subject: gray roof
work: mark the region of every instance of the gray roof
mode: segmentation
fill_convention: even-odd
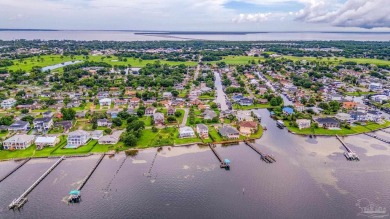
[[[208,127],[204,124],[197,124],[197,128],[199,128],[201,130],[208,130]]]
[[[18,120],[20,121],[15,121],[14,123],[9,126],[11,127],[23,127],[29,124],[29,123],[24,121]]]
[[[219,132],[222,136],[226,136],[230,134],[239,134],[239,132],[234,128],[230,126],[222,126],[224,127],[220,127],[218,130]]]
[[[47,123],[48,122],[53,118],[49,117],[45,117],[41,118],[37,118],[33,120],[34,124],[36,122],[40,122]]]

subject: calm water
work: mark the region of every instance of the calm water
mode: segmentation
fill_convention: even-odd
[[[272,41],[279,40],[283,41],[290,40],[294,41],[309,40],[345,40],[368,41],[390,41],[390,33],[331,33],[309,32],[294,32],[290,33],[276,32],[241,35],[230,35],[226,34],[220,35],[137,35],[129,31],[0,31],[0,40],[6,40],[23,39],[32,40],[36,39],[47,40],[97,40],[128,41],[144,41],[167,40],[216,40],[239,41]]]
[[[312,139],[293,135],[277,128],[266,110],[262,110],[263,123],[267,125],[268,130],[256,144],[262,152],[273,154],[278,161],[273,164],[267,164],[261,161],[258,155],[244,144],[216,148],[223,158],[229,158],[233,164],[230,172],[220,169],[216,158],[209,149],[196,146],[186,147],[166,147],[158,154],[153,167],[150,166],[157,149],[144,150],[133,158],[120,154],[112,158],[106,157],[102,162],[82,191],[82,200],[80,204],[68,205],[64,200],[68,192],[79,184],[99,157],[93,156],[86,158],[70,158],[64,161],[28,196],[29,200],[20,211],[7,210],[7,205],[20,194],[53,163],[56,159],[44,159],[32,160],[5,181],[0,184],[0,218],[225,218],[355,218],[360,211],[356,204],[358,199],[366,198],[380,206],[390,209],[390,191],[388,187],[390,180],[390,149],[388,145],[364,135],[344,138],[346,143],[360,155],[361,162],[347,162],[343,156],[344,149],[335,138],[328,137]],[[16,165],[12,162],[1,162],[0,167],[0,174],[4,174]],[[144,176],[151,169],[151,177]],[[388,133],[379,133],[390,138]]]
[[[75,61],[70,61],[61,63],[54,65],[48,66],[41,69],[41,71],[45,72],[43,71],[45,71],[57,69],[63,67],[70,65],[76,64],[82,62],[82,61],[77,60]]]

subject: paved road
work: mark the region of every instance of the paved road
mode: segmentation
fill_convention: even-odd
[[[182,122],[181,126],[186,126],[186,124],[188,117],[189,113],[189,109],[187,108],[182,109],[185,111],[185,112]]]

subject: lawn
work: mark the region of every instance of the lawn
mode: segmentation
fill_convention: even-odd
[[[263,128],[260,124],[258,129],[259,130],[255,133],[251,135],[250,134],[250,138],[254,138],[258,139],[261,138],[262,134],[263,136]]]
[[[98,141],[96,140],[91,140],[87,143],[88,144],[74,149],[72,148],[65,148],[61,147],[56,149],[56,150],[52,152],[52,155],[69,155],[82,154],[86,154],[90,152],[91,152],[92,149],[97,145]]]
[[[70,56],[64,56],[61,59],[61,55],[42,55],[41,58],[43,60],[37,60],[37,57],[27,58],[20,62],[17,60],[13,60],[14,64],[13,66],[7,67],[10,70],[16,70],[20,69],[24,70],[29,71],[31,70],[33,66],[39,66],[44,67],[62,63],[68,61],[72,61]],[[123,65],[127,66],[130,65],[133,67],[144,67],[146,64],[153,63],[158,60],[141,60],[133,58],[127,58],[126,62],[122,61],[118,61],[118,57],[112,55],[111,58],[105,56],[99,55],[97,56],[89,56],[88,61],[102,62],[102,61],[112,65]],[[191,66],[195,66],[198,64],[195,62],[176,62],[170,61],[160,60],[161,64],[176,65],[183,64]],[[74,60],[86,61],[85,56],[74,56]]]
[[[233,107],[233,109],[245,110],[256,109],[272,108],[274,108],[269,104],[255,104],[248,106],[242,106],[238,104],[234,104]]]
[[[174,137],[176,129],[172,127],[167,128],[159,129],[158,132],[154,132],[150,129],[146,129],[142,131],[142,135],[139,139],[137,143],[137,147],[140,148],[154,147],[172,145],[174,144]]]
[[[213,141],[214,142],[222,142],[223,140],[223,138],[219,135],[218,131],[213,127],[215,126],[209,126],[209,136]]]
[[[145,126],[151,126],[152,124],[152,116],[143,116],[143,117],[139,119],[139,120],[144,122],[145,124]]]
[[[375,92],[345,92],[344,95],[351,96],[360,96],[372,94],[375,94]]]
[[[253,60],[255,60],[257,62],[259,60],[264,60],[264,58],[262,57],[244,56],[225,56],[227,57],[223,57],[223,59],[219,61],[213,61],[208,63],[214,63],[214,64],[218,62],[222,62],[222,61],[226,63],[226,64],[233,65],[242,65],[247,64]]]
[[[118,142],[118,143],[114,145],[110,145],[104,144],[105,145],[100,144],[96,144],[92,149],[90,152],[93,153],[103,153],[107,152],[111,150],[118,151],[122,151],[127,149],[129,148],[125,146],[123,142]]]
[[[176,130],[174,136],[174,141],[175,145],[185,144],[198,143],[202,142],[202,140],[201,139],[197,137],[191,138],[179,138],[179,134],[178,130]]]

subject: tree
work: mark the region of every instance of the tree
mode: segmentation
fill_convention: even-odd
[[[26,116],[21,119],[22,121],[29,122],[31,125],[33,123],[34,117],[33,117],[29,115],[30,116]]]
[[[116,118],[112,119],[112,122],[114,126],[118,127],[122,125],[122,122],[120,118]]]
[[[108,128],[107,127],[104,131],[105,134],[111,134],[112,133],[112,129]]]
[[[179,117],[183,114],[179,111],[177,111],[174,113],[175,117]]]
[[[126,112],[126,111],[122,111],[118,113],[118,117],[124,120],[127,120],[129,117],[130,116],[129,113]]]
[[[12,124],[13,122],[13,118],[10,116],[3,116],[5,117],[1,117],[0,120],[0,125],[4,125],[8,126]]]
[[[168,116],[167,118],[168,122],[173,123],[171,122],[176,122],[176,118],[173,116]]]
[[[140,118],[141,117],[145,114],[145,110],[141,109],[139,109],[137,110],[137,114]]]
[[[126,132],[121,136],[121,140],[125,143],[124,144],[129,147],[136,146],[137,142],[137,140],[138,140],[136,136],[135,137],[132,133]]]
[[[158,130],[154,125],[152,128],[152,132],[156,132],[154,133],[158,132]]]
[[[22,114],[26,114],[30,111],[27,109],[22,109],[21,112]]]
[[[180,94],[179,93],[177,90],[174,90],[172,91],[171,92],[174,97],[176,97]]]
[[[61,112],[63,116],[63,120],[73,120],[75,117],[76,111],[74,109],[70,108],[63,108],[62,107]]]

